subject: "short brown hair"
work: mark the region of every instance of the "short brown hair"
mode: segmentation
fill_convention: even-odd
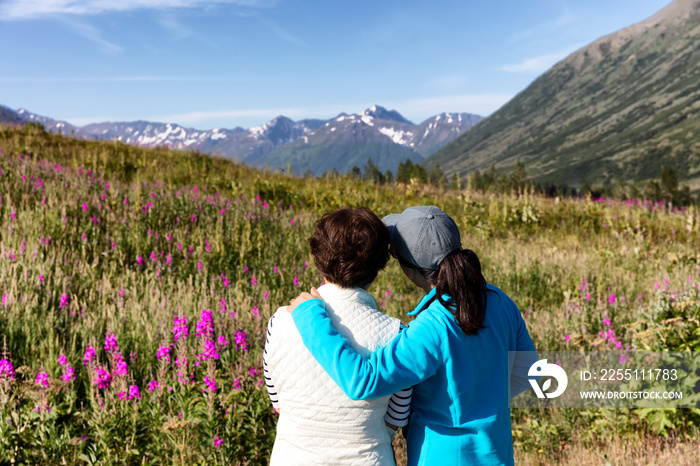
[[[309,243],[316,267],[322,275],[332,282],[345,288],[367,287],[375,280],[379,272],[388,262],[389,230],[371,210],[364,208],[342,208],[330,213],[325,214],[318,222]]]

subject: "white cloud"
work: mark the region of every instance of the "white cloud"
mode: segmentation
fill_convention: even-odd
[[[565,50],[559,52],[526,59],[518,63],[505,65],[500,68],[503,71],[514,73],[542,73],[546,71],[558,62],[585,45],[586,44],[577,44],[569,47]]]
[[[194,35],[194,32],[175,17],[169,13],[158,18],[157,21],[174,39],[179,40],[185,39],[190,37]]]
[[[275,0],[6,0],[0,3],[0,18],[7,20],[31,19],[59,14],[76,15],[97,15],[112,12],[121,12],[142,9],[155,9],[162,10],[172,8],[195,8],[219,4],[231,4],[246,7],[262,7],[270,4]]]
[[[519,63],[515,64],[504,65],[501,70],[513,73],[540,73],[545,71],[557,62],[566,56],[566,54],[556,53],[526,59]]]
[[[276,36],[284,41],[297,46],[307,47],[307,45],[304,41],[288,32],[275,23],[266,19],[264,22]]]
[[[121,52],[123,49],[122,47],[109,41],[103,37],[101,31],[92,26],[79,21],[71,20],[65,18],[61,20],[69,29],[72,32],[79,36],[89,40],[97,45],[102,52],[110,54]]]

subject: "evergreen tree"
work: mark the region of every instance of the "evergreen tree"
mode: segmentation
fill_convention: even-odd
[[[438,162],[436,162],[428,176],[428,180],[432,185],[436,186],[440,186],[440,185],[444,186],[444,174],[442,171]]]
[[[520,160],[518,160],[511,174],[512,188],[514,190],[516,190],[520,193],[522,193],[524,189],[527,175],[524,163]]]
[[[471,190],[480,191],[484,191],[482,176],[479,170],[475,170],[471,175],[468,180],[468,186]]]
[[[660,186],[662,194],[668,200],[672,202],[674,198],[678,189],[678,180],[675,172],[673,168],[669,166],[665,166],[662,171],[661,175]]]
[[[662,197],[662,191],[659,182],[653,180],[649,180],[645,188],[644,193],[646,199],[651,201],[656,202],[660,201]]]
[[[383,184],[385,180],[384,176],[379,169],[377,165],[375,165],[371,157],[367,160],[367,164],[365,167],[364,173],[362,178],[365,180],[371,181],[375,183]]]
[[[400,162],[398,166],[396,178],[396,183],[402,183],[406,184],[410,183],[413,167],[413,162],[407,158],[404,162]]]
[[[393,183],[394,179],[394,176],[391,170],[387,169],[384,175],[384,176],[386,183]]]

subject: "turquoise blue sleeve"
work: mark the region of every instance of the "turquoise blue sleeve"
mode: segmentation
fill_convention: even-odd
[[[516,350],[509,355],[513,360],[512,370],[510,384],[511,398],[531,387],[529,381],[528,373],[529,369],[538,359],[535,348],[524,321],[518,309],[516,308],[517,321],[516,340]]]
[[[347,340],[335,330],[325,310],[324,302],[318,298],[302,302],[292,313],[293,319],[305,345],[313,356],[330,376],[350,398],[355,400],[376,398],[390,395],[414,385],[433,375],[441,365],[442,348],[438,336],[429,322],[414,321],[394,338],[390,344],[376,350],[366,359],[354,351]]]

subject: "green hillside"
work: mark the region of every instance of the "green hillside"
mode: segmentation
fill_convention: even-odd
[[[268,318],[302,290],[321,284],[307,242],[321,213],[343,206],[367,206],[381,216],[415,205],[439,205],[456,220],[465,246],[479,254],[485,278],[514,298],[538,352],[602,352],[614,356],[615,368],[636,351],[700,351],[700,252],[700,217],[696,208],[644,202],[543,197],[531,193],[501,195],[412,183],[361,182],[351,175],[316,178],[256,170],[222,159],[162,148],[146,149],[116,142],[84,141],[45,132],[40,125],[0,125],[0,430],[0,464],[267,465],[278,419],[272,409],[264,380],[262,359]],[[599,408],[549,409],[545,403],[537,409],[514,408],[510,413],[516,464],[600,464],[641,464],[700,465],[699,409]],[[411,311],[425,294],[409,281],[396,260],[391,260],[368,290],[382,311],[409,324]],[[679,374],[686,401],[698,403],[699,374],[694,370]],[[406,465],[406,444],[399,435],[394,442],[398,465]],[[656,389],[678,387],[665,382]]]
[[[681,179],[694,190],[700,188],[700,67],[700,12],[697,0],[677,0],[650,19],[605,37],[574,53],[553,67],[498,111],[424,162],[427,167],[438,161],[447,174],[459,173],[462,177],[475,170],[484,171],[494,164],[500,169],[512,166],[519,159],[525,163],[529,174],[536,181],[566,182],[574,186],[620,180],[638,182],[658,177],[664,165],[673,166]]]

